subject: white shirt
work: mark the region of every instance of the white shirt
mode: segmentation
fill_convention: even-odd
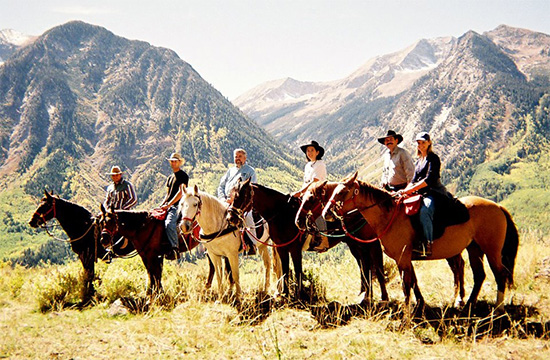
[[[304,184],[311,183],[315,178],[321,181],[326,180],[327,174],[326,170],[326,166],[323,160],[317,160],[313,162],[309,161],[305,166],[304,173]]]

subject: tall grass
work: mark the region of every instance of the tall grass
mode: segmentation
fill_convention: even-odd
[[[550,350],[547,340],[533,338],[521,332],[522,324],[515,325],[505,332],[490,333],[491,329],[481,325],[463,330],[460,318],[454,318],[455,326],[449,326],[449,322],[437,324],[420,321],[404,324],[399,304],[402,300],[401,283],[392,260],[385,262],[389,278],[388,289],[392,302],[370,311],[358,311],[360,281],[356,263],[344,246],[331,253],[307,255],[304,264],[307,276],[307,285],[316,289],[318,307],[339,303],[342,317],[349,315],[345,321],[330,327],[322,326],[308,306],[296,306],[280,300],[259,297],[263,281],[262,262],[252,257],[241,259],[241,276],[244,295],[239,305],[226,296],[220,298],[215,291],[204,290],[208,266],[205,259],[194,264],[167,262],[164,267],[163,280],[166,296],[153,304],[146,300],[147,276],[140,259],[116,260],[110,265],[98,264],[97,296],[95,304],[82,310],[75,310],[70,307],[78,298],[81,269],[78,263],[34,269],[0,265],[0,327],[5,335],[0,338],[0,357],[21,358],[207,358],[249,358],[260,359],[283,358],[487,358],[548,358]],[[532,233],[522,233],[516,266],[515,285],[506,298],[516,304],[527,304],[536,308],[538,313],[527,314],[532,321],[547,322],[550,316],[550,278],[534,277],[545,265],[544,259],[550,257],[548,239]],[[430,307],[448,308],[453,294],[452,275],[445,261],[415,262],[420,287]],[[497,296],[493,275],[487,265],[487,278],[480,294],[480,301],[492,304]],[[128,306],[134,301],[134,308],[123,316],[109,311],[118,299],[125,299]],[[467,265],[466,273],[467,295],[473,282]],[[376,285],[375,298],[380,300],[380,293]],[[255,308],[265,306],[265,314]]]

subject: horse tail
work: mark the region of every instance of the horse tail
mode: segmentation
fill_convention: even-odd
[[[506,234],[504,244],[501,255],[502,255],[502,263],[506,270],[505,279],[508,286],[513,285],[513,277],[515,262],[516,257],[519,243],[519,233],[510,213],[503,207],[501,205],[501,209],[506,217],[507,225]]]

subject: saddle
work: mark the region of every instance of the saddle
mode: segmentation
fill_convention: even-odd
[[[444,235],[446,227],[461,224],[467,222],[470,218],[468,210],[464,204],[455,197],[449,194],[448,196],[444,194],[434,193],[435,210],[433,222],[433,233],[434,241]],[[423,230],[419,218],[419,211],[410,217],[411,222],[417,233],[422,234]],[[420,201],[419,203],[418,210],[420,207]]]

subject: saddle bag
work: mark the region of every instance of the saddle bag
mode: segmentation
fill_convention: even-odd
[[[151,209],[150,215],[156,219],[161,221],[165,220],[165,219],[167,215],[167,211],[160,208],[156,208],[152,210]]]
[[[405,207],[405,212],[408,216],[412,216],[418,213],[422,204],[422,195],[418,194],[416,195],[410,196],[406,198],[403,202],[403,203]]]

